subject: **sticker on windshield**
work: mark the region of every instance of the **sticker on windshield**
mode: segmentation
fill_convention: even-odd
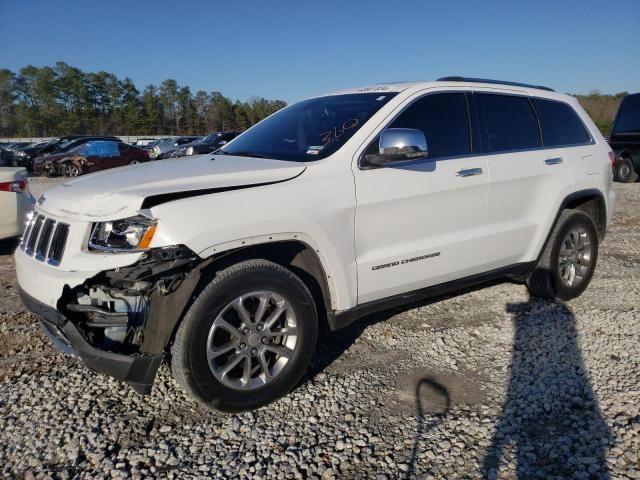
[[[320,151],[325,147],[323,146],[309,146],[307,152],[307,154],[314,155],[316,155],[320,153]]]
[[[377,96],[376,101],[381,101],[385,99],[387,97],[383,95],[378,97]]]

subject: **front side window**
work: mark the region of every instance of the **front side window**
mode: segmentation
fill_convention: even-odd
[[[421,130],[425,135],[427,142],[429,158],[447,157],[464,155],[471,153],[471,140],[469,118],[466,97],[464,93],[441,93],[427,95],[416,101],[403,112],[390,124],[388,128],[407,128]]]
[[[534,98],[532,100],[539,119],[543,143],[545,147],[554,147],[574,145],[583,145],[591,142],[591,138],[589,134],[575,112],[572,107],[565,103],[556,101]]]
[[[396,94],[385,92],[383,93],[365,93],[334,95],[305,100],[278,111],[239,136],[216,152],[220,154],[241,155],[304,162],[326,158],[340,148],[384,105]]]
[[[489,144],[489,150],[494,153],[500,152],[529,149],[542,147],[537,119],[528,98],[519,96],[483,93],[477,94],[483,109]]]
[[[619,108],[613,128],[613,134],[636,133],[640,132],[640,95],[633,94],[624,98]]]

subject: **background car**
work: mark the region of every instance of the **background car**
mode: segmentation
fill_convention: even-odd
[[[158,141],[158,139],[145,138],[141,138],[141,139],[136,140],[132,145],[140,147],[150,146],[151,145],[155,145]]]
[[[0,167],[0,240],[16,237],[22,234],[23,229],[26,223],[26,215],[33,207],[35,200],[28,190],[28,183],[27,179],[28,173],[25,168],[4,167]]]
[[[221,147],[240,134],[238,132],[215,132],[203,138],[190,143],[188,143],[173,151],[170,155],[171,158],[210,153]]]
[[[636,181],[640,173],[640,93],[628,95],[622,100],[615,118],[609,142],[616,155],[616,159],[614,163],[614,175],[616,180],[625,183],[631,183]]]
[[[13,156],[12,165],[17,167],[20,166],[27,168],[30,172],[34,170],[34,160],[40,156],[66,152],[77,146],[92,140],[110,140],[119,141],[118,137],[108,136],[95,136],[73,135],[54,139],[48,142],[43,145],[39,144],[32,145],[17,151]]]
[[[181,137],[175,137],[164,139],[158,142],[153,148],[149,155],[152,159],[169,158],[160,156],[167,152],[170,152],[183,145],[194,141],[203,137],[199,136],[183,136]]]
[[[105,140],[93,140],[77,146],[66,152],[38,158],[35,163],[35,173],[50,176],[57,176],[76,177],[83,174],[148,161],[149,157],[146,150],[119,141]]]
[[[33,142],[3,142],[0,146],[0,165],[11,165],[14,153],[18,150],[34,144]]]

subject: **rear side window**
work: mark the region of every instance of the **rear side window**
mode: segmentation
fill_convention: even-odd
[[[640,132],[640,95],[634,94],[624,98],[619,108],[613,129],[613,134],[628,133],[636,133]]]
[[[529,149],[541,147],[538,123],[528,98],[516,96],[495,94],[477,94],[483,108],[489,143],[489,151],[496,152]]]
[[[532,100],[540,122],[543,143],[545,147],[552,147],[587,144],[591,142],[590,136],[579,118],[571,106],[562,102],[534,98]]]
[[[397,119],[393,121],[389,128],[409,128],[423,130],[428,144],[429,158],[456,156],[469,154],[471,150],[469,118],[466,98],[464,93],[442,93],[428,95],[416,101],[405,110]]]

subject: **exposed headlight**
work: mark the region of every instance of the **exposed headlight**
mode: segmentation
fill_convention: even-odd
[[[18,151],[17,153],[16,151],[16,155],[21,157],[25,157],[27,156],[26,152],[22,151]]]
[[[123,252],[134,252],[148,249],[156,230],[157,225],[156,221],[142,216],[138,216],[125,219],[98,223],[94,224],[89,243],[89,250],[105,251],[114,253]]]
[[[186,150],[185,154],[188,156],[193,155],[194,153],[194,148],[192,147],[188,147]]]

